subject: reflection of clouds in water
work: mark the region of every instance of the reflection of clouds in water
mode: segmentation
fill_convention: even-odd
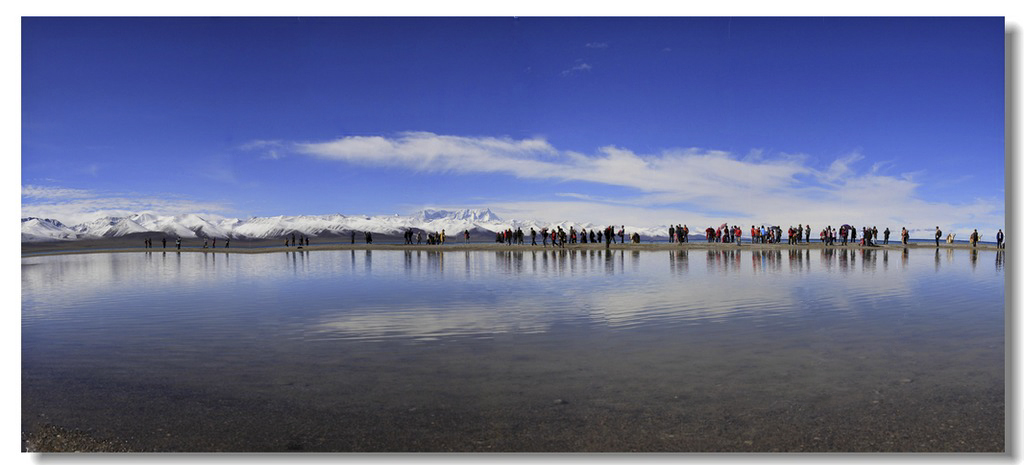
[[[591,325],[622,329],[644,325],[703,324],[742,318],[768,322],[775,317],[799,318],[809,312],[826,312],[848,318],[863,317],[883,307],[913,305],[921,292],[935,292],[935,279],[995,285],[1002,283],[1002,252],[943,251],[937,256],[942,273],[934,274],[935,251],[858,249],[808,250],[684,250],[649,252],[548,250],[466,251],[330,251],[235,255],[161,253],[68,255],[22,259],[23,315],[47,319],[47,314],[90,305],[147,305],[144,299],[200,304],[214,300],[288,315],[311,338],[377,339],[394,337],[424,339],[456,336],[488,337],[496,334],[544,332],[561,323]],[[979,262],[996,264],[985,274]],[[247,295],[239,289],[260,290],[260,295]]]
[[[316,339],[344,338],[349,339],[384,339],[392,337],[411,338],[425,340],[455,336],[470,336],[489,337],[497,334],[514,333],[538,333],[547,331],[549,323],[543,316],[549,309],[534,307],[532,315],[519,304],[499,301],[480,306],[465,303],[441,302],[454,305],[439,306],[423,303],[415,303],[398,308],[393,306],[364,306],[356,304],[355,308],[343,309],[323,315],[324,321],[309,328],[309,338]]]
[[[768,319],[811,309],[856,317],[874,300],[911,299],[907,279],[879,279],[873,276],[880,254],[867,252],[861,260],[863,273],[832,275],[811,273],[814,251],[794,253],[771,251],[766,254],[735,251],[672,251],[622,255],[618,252],[500,252],[493,254],[496,275],[509,279],[529,278],[529,293],[515,287],[494,301],[478,302],[472,298],[434,301],[431,305],[417,305],[415,309],[383,307],[366,308],[332,315],[333,319],[320,327],[326,331],[337,331],[339,337],[372,337],[399,336],[418,338],[455,334],[474,334],[545,331],[559,322],[600,325],[611,328],[627,328],[651,324],[698,324],[739,318]],[[706,269],[689,272],[691,261],[708,263]],[[758,276],[766,268],[777,271],[774,275]],[[847,251],[847,260],[856,260],[854,251]],[[793,278],[804,281],[794,286]],[[624,264],[630,273],[621,273]]]

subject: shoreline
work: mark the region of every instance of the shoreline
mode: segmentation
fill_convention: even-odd
[[[308,246],[293,246],[269,245],[279,241],[238,241],[234,247],[204,248],[200,245],[184,245],[180,250],[171,245],[165,248],[158,245],[151,248],[141,247],[134,241],[130,244],[120,240],[60,243],[22,243],[22,258],[38,256],[102,253],[163,252],[192,253],[245,254],[350,250],[450,251],[594,251],[606,249],[603,243],[567,244],[563,247],[523,244],[510,245],[494,242],[452,242],[442,245],[410,245],[402,243],[352,244],[335,243],[319,244],[314,243]],[[765,244],[744,242],[739,245],[732,243],[710,243],[701,241],[682,243],[643,243],[611,244],[607,249],[616,251],[726,250],[798,250],[827,249],[896,250],[906,248],[924,249],[936,247],[930,242],[895,243],[866,246],[851,243],[847,245],[828,245],[819,242],[803,243],[793,245],[786,243]],[[936,249],[955,249],[996,251],[1001,250],[994,244],[983,243],[973,247],[967,243],[943,243]]]

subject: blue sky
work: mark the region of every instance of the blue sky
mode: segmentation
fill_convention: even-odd
[[[22,23],[22,215],[52,217],[71,224],[97,216],[141,212],[239,217],[305,214],[393,214],[428,208],[490,208],[501,216],[647,226],[670,224],[845,224],[969,231],[976,227],[990,238],[1004,225],[1004,20],[1000,18],[23,18]]]

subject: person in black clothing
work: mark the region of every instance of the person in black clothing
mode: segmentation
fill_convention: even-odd
[[[624,240],[625,235],[624,230],[624,225],[622,225],[620,229],[618,234],[620,239],[620,243],[623,244],[625,244],[625,238]]]
[[[884,244],[887,245],[888,243],[889,238],[890,234],[890,231],[888,227],[887,226],[883,233],[884,239]]]
[[[166,249],[166,238],[162,238],[162,248]]]
[[[998,248],[1003,248],[1004,233],[1003,233],[1001,229],[1000,228],[996,235],[997,247]]]
[[[940,230],[938,226],[936,227],[935,240],[936,247],[939,247],[939,242],[942,235],[942,231]]]

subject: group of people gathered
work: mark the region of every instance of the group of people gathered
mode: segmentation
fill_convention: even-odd
[[[152,238],[145,238],[144,241],[144,248],[153,248],[153,242]],[[175,241],[175,248],[180,251],[182,242],[180,237],[177,237]],[[210,247],[209,238],[204,238],[203,249]],[[161,240],[163,249],[166,249],[167,245],[167,238],[163,237]],[[229,249],[230,245],[230,238],[226,238],[224,247]],[[216,248],[216,238],[212,238],[213,242],[212,248]],[[286,243],[287,246],[287,240]]]
[[[604,243],[608,245],[615,243],[626,243],[626,234],[623,224],[616,233],[615,226],[608,226],[604,229],[592,228],[588,231],[585,227],[578,231],[571,225],[567,231],[560,226],[550,228],[544,227],[538,231],[531,226],[529,234],[532,246],[540,245],[546,247],[550,239],[552,247],[564,247],[566,243],[571,244]],[[525,241],[525,234],[521,227],[514,230],[508,229],[496,233],[495,242],[510,245],[523,245]],[[634,243],[640,243],[640,237],[638,233],[633,233],[629,239]],[[542,241],[538,245],[538,238]]]
[[[615,226],[608,226],[603,229],[593,228],[589,230],[582,228],[578,231],[571,225],[567,231],[560,226],[537,230],[531,227],[529,233],[531,245],[547,246],[549,239],[553,247],[565,247],[566,243],[571,244],[604,243],[608,246],[615,243],[626,244],[625,225],[616,230]],[[785,236],[789,246],[811,241],[812,227],[808,225],[799,224],[796,228],[791,226],[784,233],[780,226],[750,226],[750,244],[780,244]],[[828,246],[834,246],[840,241],[843,246],[853,243],[865,246],[874,246],[878,244],[879,230],[875,227],[861,227],[859,243],[857,228],[845,224],[836,229],[830,225],[819,231],[819,241]],[[730,226],[724,224],[718,227],[708,227],[704,231],[708,243],[742,243],[743,229],[739,225]],[[428,232],[424,238],[424,232],[409,229],[404,232],[405,245],[421,244],[434,245],[444,245],[448,239],[444,228],[439,232]],[[520,227],[496,232],[495,242],[510,245],[524,245],[526,233]],[[670,243],[689,243],[689,229],[686,224],[668,227]],[[309,238],[305,236],[298,237],[293,233],[285,239],[285,247],[309,245]],[[904,226],[899,234],[903,245],[907,245],[910,239],[910,231]],[[996,246],[1001,249],[1005,247],[1003,230],[999,229],[996,235]],[[975,248],[981,237],[976,228],[970,236],[969,243]],[[891,233],[888,227],[882,231],[882,245],[888,245]],[[934,239],[937,248],[943,236],[941,229],[936,226]],[[628,237],[631,243],[640,244],[640,234],[635,232]],[[363,233],[366,244],[372,244],[372,233],[367,231]],[[469,243],[470,232],[465,229],[462,234],[464,242]],[[146,238],[144,242],[145,248],[153,248],[152,238]],[[204,238],[203,249],[210,247],[210,238]],[[356,231],[351,231],[351,243],[355,245]],[[950,234],[945,240],[952,244],[955,234]],[[174,243],[177,249],[181,249],[181,237]],[[230,238],[225,238],[224,248],[230,247]],[[162,238],[162,247],[166,248],[168,239]],[[216,248],[217,238],[212,238],[212,248]]]
[[[861,228],[859,243],[857,228],[845,224],[838,228],[834,228],[830,225],[819,231],[819,242],[832,246],[841,240],[841,245],[856,244],[864,246],[874,246],[878,244],[879,231],[876,226]],[[709,227],[704,231],[708,243],[733,243],[739,245],[742,241],[743,230],[738,226],[730,226],[724,224],[717,228]],[[782,228],[778,226],[750,226],[751,243],[770,244],[781,243],[784,236]],[[788,245],[796,245],[804,242],[811,243],[812,226],[800,224],[796,227],[789,226],[785,234]],[[669,235],[672,242],[687,242],[688,227],[669,227]],[[910,239],[910,231],[904,226],[899,234],[903,245],[907,245]],[[972,247],[976,247],[981,236],[975,228],[969,240]],[[1004,248],[1004,234],[1000,228],[996,236],[997,248]],[[888,227],[883,230],[882,245],[888,245],[891,233]],[[937,248],[942,235],[940,228],[936,227],[935,240]],[[952,234],[946,242],[952,243]]]

